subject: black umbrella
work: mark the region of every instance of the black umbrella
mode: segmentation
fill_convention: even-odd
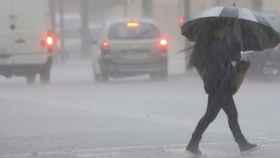
[[[253,11],[245,8],[231,7],[215,7],[207,10],[197,17],[188,21],[182,27],[182,34],[187,37],[191,41],[196,41],[201,34],[205,34],[213,32],[216,29],[220,29],[229,26],[237,30],[235,33],[238,34],[239,38],[241,41],[243,51],[250,50],[261,50],[274,47],[280,42],[280,36],[275,27],[267,17],[262,14]]]

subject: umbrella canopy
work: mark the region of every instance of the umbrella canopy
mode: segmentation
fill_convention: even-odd
[[[280,41],[280,37],[279,32],[276,31],[275,24],[272,24],[268,18],[262,14],[245,8],[231,7],[216,7],[205,11],[200,15],[192,19],[185,23],[182,27],[182,34],[187,37],[191,41],[195,41],[199,40],[199,36],[202,34],[209,34],[215,30],[220,29],[226,27],[231,27],[236,31],[232,31],[238,35],[241,42],[243,51],[250,50],[262,50],[268,48],[275,47]]]

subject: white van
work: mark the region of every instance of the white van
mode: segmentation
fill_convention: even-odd
[[[48,0],[0,0],[0,70],[0,74],[8,78],[15,76],[20,76],[25,77],[28,84],[35,83],[36,75],[39,74],[41,83],[49,83],[50,79],[50,71],[52,63],[52,59],[56,51],[58,43],[58,37],[50,31],[50,17]]]

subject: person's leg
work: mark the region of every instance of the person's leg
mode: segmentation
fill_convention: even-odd
[[[235,140],[238,144],[241,150],[242,150],[247,147],[251,146],[252,148],[255,145],[249,143],[248,142],[244,136],[241,130],[238,120],[238,114],[235,103],[233,97],[231,95],[224,98],[226,99],[222,107],[226,114],[228,118],[228,120],[229,126],[231,130]]]
[[[221,106],[217,99],[214,95],[209,95],[208,97],[208,101],[207,110],[203,117],[200,120],[196,128],[188,145],[186,149],[187,150],[196,153],[200,153],[199,148],[199,143],[203,134],[207,128],[210,124],[210,123],[214,121],[218,114],[221,108]]]

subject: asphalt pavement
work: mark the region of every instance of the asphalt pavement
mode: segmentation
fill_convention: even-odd
[[[32,86],[27,86],[22,78],[6,79],[0,77],[0,157],[10,158],[33,157],[121,157],[169,157],[180,158],[189,156],[184,154],[183,150],[197,122],[205,110],[207,97],[204,93],[202,83],[193,72],[183,74],[173,72],[167,81],[150,81],[147,76],[113,80],[106,84],[93,82],[91,72],[90,63],[78,61],[68,63],[64,65],[56,65],[53,71],[53,82],[49,85],[36,84]],[[245,134],[250,141],[260,144],[262,148],[253,154],[245,156],[260,158],[268,158],[278,157],[280,145],[280,127],[276,124],[280,121],[279,114],[280,109],[279,102],[279,95],[280,83],[270,83],[245,81],[240,91],[235,97],[239,112],[240,123]],[[221,112],[218,118],[205,134],[202,144],[203,151],[210,157],[241,157],[230,133],[225,115]]]

